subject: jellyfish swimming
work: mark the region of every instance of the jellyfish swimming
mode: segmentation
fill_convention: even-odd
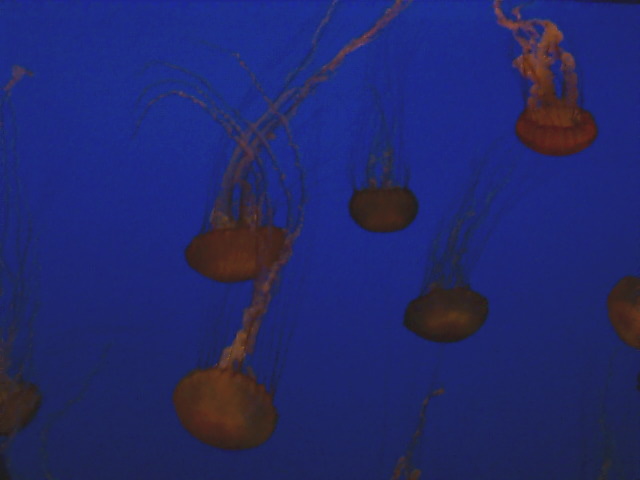
[[[233,152],[222,179],[222,187],[208,218],[206,230],[198,235],[186,249],[187,262],[199,273],[218,281],[254,280],[251,303],[244,311],[241,326],[230,345],[225,348],[215,366],[193,370],[178,382],[173,394],[174,407],[182,426],[194,437],[204,443],[222,449],[246,449],[258,446],[268,440],[276,426],[278,415],[273,402],[273,393],[260,383],[246,363],[247,356],[253,353],[262,320],[267,311],[282,269],[292,255],[292,247],[302,228],[306,195],[303,170],[298,149],[288,125],[303,100],[311,94],[319,84],[329,79],[349,54],[372,41],[383,28],[410,4],[412,0],[396,0],[366,32],[350,41],[327,63],[296,87],[295,82],[306,67],[326,26],[334,13],[338,1],[334,0],[316,30],[307,56],[287,78],[281,92],[273,99],[269,97],[255,75],[237,52],[232,54],[247,73],[268,108],[255,122],[246,121],[234,111],[225,110],[219,96],[205,79],[176,65],[160,63],[166,68],[184,75],[187,79],[177,82],[177,88],[154,96],[147,104],[142,116],[158,101],[169,96],[184,97],[198,106],[220,125],[235,144]],[[287,204],[282,226],[275,226],[272,204],[273,191],[266,187],[276,184]],[[288,167],[296,173],[286,175],[282,160],[275,155],[276,130],[281,128],[285,134],[282,140],[292,154]],[[158,82],[144,91],[143,96],[155,86],[166,86],[167,82]],[[275,171],[275,182],[269,182],[266,177]],[[185,85],[190,86],[192,91],[185,91]]]
[[[640,349],[640,278],[635,276],[625,276],[613,287],[609,294],[607,301],[608,313],[609,319],[615,331],[621,340],[626,344],[636,349]]]
[[[470,287],[469,272],[479,255],[489,235],[492,224],[487,225],[495,198],[503,189],[510,179],[510,167],[497,165],[491,166],[489,157],[485,157],[475,166],[472,179],[454,216],[442,225],[432,243],[428,267],[420,295],[409,303],[404,314],[404,326],[413,333],[429,341],[445,343],[456,342],[469,337],[479,330],[485,322],[489,312],[489,302],[484,296]]]
[[[372,116],[375,123],[373,130],[373,137],[368,155],[365,172],[365,183],[363,187],[354,190],[349,203],[349,213],[354,222],[365,230],[378,233],[386,233],[399,231],[408,227],[418,214],[418,200],[414,194],[400,177],[402,172],[398,172],[396,140],[399,136],[399,112],[393,111],[391,118],[387,117],[385,110],[390,99],[385,104],[378,89],[372,88],[377,112]],[[396,103],[401,100],[395,97],[392,101]],[[388,96],[391,92],[385,88],[385,92]]]
[[[509,29],[522,49],[522,54],[514,60],[513,64],[523,77],[532,82],[524,111],[520,114],[515,127],[516,135],[523,144],[532,150],[545,155],[556,156],[569,155],[580,152],[592,144],[597,135],[597,127],[593,114],[579,106],[578,77],[575,71],[575,58],[560,46],[564,36],[557,26],[549,20],[534,19],[526,20],[522,18],[520,6],[512,10],[513,18],[507,18],[502,9],[503,0],[493,0],[493,8],[499,25]]]
[[[13,66],[12,75],[0,94],[0,167],[3,171],[0,184],[3,201],[0,207],[0,284],[0,436],[11,437],[27,425],[35,416],[42,401],[37,385],[24,380],[26,368],[30,360],[32,325],[36,310],[32,288],[34,264],[30,249],[33,241],[29,213],[22,194],[22,187],[18,172],[19,163],[15,145],[15,121],[11,98],[13,89],[22,77],[34,75],[23,67]]]

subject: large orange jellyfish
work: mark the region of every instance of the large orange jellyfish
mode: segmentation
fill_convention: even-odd
[[[432,243],[429,264],[420,295],[409,303],[404,313],[404,326],[415,334],[427,340],[445,343],[460,341],[472,335],[482,327],[488,315],[489,309],[488,300],[470,287],[468,275],[473,263],[478,257],[489,235],[491,226],[483,225],[491,212],[493,201],[509,180],[509,173],[499,169],[488,168],[488,158],[484,158],[477,166],[457,212],[450,221],[449,225],[445,223]]]
[[[329,79],[349,54],[372,41],[383,28],[410,4],[412,0],[395,0],[370,29],[348,43],[328,62],[299,86],[292,86],[306,66],[324,29],[333,15],[338,1],[334,0],[313,36],[309,53],[297,69],[288,76],[281,93],[274,99],[269,98],[255,76],[238,54],[233,54],[248,73],[267,106],[265,113],[252,123],[223,110],[217,96],[206,80],[175,65],[161,64],[188,77],[193,84],[193,91],[188,92],[181,88],[157,95],[147,105],[143,117],[150,107],[161,99],[173,95],[186,98],[200,107],[222,126],[227,134],[236,144],[222,180],[222,189],[209,216],[208,230],[196,237],[186,252],[188,263],[199,272],[215,280],[226,281],[254,279],[251,303],[244,311],[242,325],[231,344],[224,349],[216,366],[192,371],[179,382],[174,390],[173,401],[180,422],[191,435],[208,445],[225,449],[243,449],[255,447],[265,442],[274,431],[278,415],[273,403],[273,393],[260,384],[246,364],[246,357],[253,352],[260,327],[271,300],[273,286],[278,281],[280,272],[292,254],[292,247],[302,228],[305,196],[303,173],[297,147],[290,132],[289,123],[303,100],[314,91],[317,85]],[[287,202],[286,226],[278,227],[262,221],[266,218],[271,221],[273,217],[264,175],[274,170],[278,173],[278,182]],[[292,165],[297,174],[297,202],[271,145],[280,126],[284,130],[287,144],[292,153]],[[246,251],[238,252],[238,245],[246,245]]]
[[[591,113],[580,107],[578,99],[578,79],[575,70],[575,61],[573,56],[559,46],[564,35],[552,21],[539,19],[523,20],[518,6],[512,10],[513,19],[507,18],[502,9],[503,0],[494,0],[493,7],[499,24],[511,31],[522,49],[522,54],[514,60],[513,64],[524,78],[532,82],[525,108],[516,122],[516,134],[522,143],[538,153],[554,156],[570,155],[581,151],[591,145],[597,135],[597,126]],[[561,86],[560,91],[556,91],[556,78]]]
[[[0,93],[0,166],[2,173],[0,184],[2,202],[0,206],[0,294],[0,436],[11,437],[30,422],[38,410],[41,399],[37,386],[24,380],[24,370],[30,359],[32,324],[35,314],[35,305],[31,296],[32,266],[30,251],[32,240],[28,211],[22,197],[22,189],[18,174],[18,158],[15,148],[15,129],[11,100],[12,89],[24,76],[33,74],[21,66],[13,66],[11,78]],[[17,345],[23,350],[19,356]]]
[[[612,325],[617,334],[624,343],[636,349],[640,349],[640,278],[635,276],[625,276],[613,287],[608,296],[607,302],[609,318]],[[640,375],[638,380],[640,388]]]
[[[405,454],[398,459],[392,475],[391,480],[419,480],[422,472],[418,469],[413,467],[413,456],[423,434],[426,422],[426,418],[427,408],[432,398],[442,395],[445,389],[441,388],[428,394],[422,402],[419,414],[418,424],[411,438],[409,445]]]
[[[388,233],[405,229],[412,223],[418,213],[418,202],[416,197],[403,181],[397,165],[396,141],[399,136],[399,112],[394,111],[390,118],[386,115],[385,108],[389,108],[383,100],[379,91],[374,87],[373,91],[377,114],[372,117],[375,123],[373,137],[368,155],[365,173],[365,184],[363,188],[354,190],[349,203],[349,213],[356,224],[368,231],[380,233]],[[401,100],[394,96],[393,100],[396,104]],[[385,93],[389,96],[389,90],[385,88]]]

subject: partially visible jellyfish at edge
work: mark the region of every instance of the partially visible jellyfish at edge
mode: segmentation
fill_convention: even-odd
[[[469,272],[480,254],[489,235],[492,225],[489,219],[495,198],[503,189],[510,180],[511,167],[505,170],[500,166],[490,166],[490,160],[487,155],[476,166],[472,174],[471,181],[456,212],[453,217],[444,221],[431,245],[427,270],[420,295],[409,303],[404,314],[404,327],[420,337],[433,342],[446,343],[461,341],[477,332],[485,322],[489,312],[489,302],[485,297],[470,287]]]
[[[507,18],[502,9],[503,0],[493,0],[493,8],[499,25],[509,29],[522,49],[522,54],[514,60],[513,65],[521,75],[532,83],[524,111],[520,115],[516,123],[516,135],[523,144],[532,150],[545,155],[560,156],[575,154],[583,150],[593,143],[597,135],[597,127],[593,115],[579,105],[578,77],[575,71],[575,61],[573,56],[559,45],[563,39],[563,34],[555,24],[549,20],[534,19],[526,20],[522,18],[520,6],[512,10],[513,18]],[[560,85],[560,92],[557,91],[556,83]]]
[[[298,68],[289,75],[281,92],[274,100],[268,97],[255,76],[238,54],[233,53],[241,67],[247,71],[255,87],[267,105],[265,113],[255,122],[246,122],[236,112],[230,113],[223,108],[224,103],[205,79],[179,66],[164,63],[160,65],[185,75],[193,92],[184,92],[185,81],[177,82],[179,88],[155,96],[147,104],[142,116],[158,101],[169,96],[186,98],[201,108],[219,124],[236,144],[222,181],[222,189],[209,216],[210,230],[198,235],[194,241],[203,240],[201,245],[187,247],[186,255],[189,264],[205,276],[218,280],[217,275],[207,275],[206,269],[222,257],[222,262],[233,268],[234,260],[231,256],[240,257],[250,265],[242,268],[246,275],[229,274],[231,281],[254,280],[251,304],[244,310],[241,327],[231,344],[223,350],[217,364],[211,367],[195,369],[180,380],[174,390],[173,403],[182,426],[195,438],[214,447],[233,450],[256,447],[269,439],[276,427],[278,414],[273,403],[273,393],[257,381],[245,358],[253,353],[262,320],[268,309],[274,286],[278,282],[281,270],[291,257],[293,244],[302,229],[305,199],[304,177],[297,146],[294,142],[288,125],[303,100],[314,91],[317,85],[329,79],[349,54],[372,41],[382,29],[410,4],[412,0],[396,0],[365,33],[347,43],[333,58],[299,86],[291,86],[314,53],[321,34],[331,18],[338,2],[334,0],[314,34],[309,52]],[[282,242],[276,230],[269,230],[263,237],[260,233],[260,214],[270,215],[263,174],[270,167],[282,172],[270,143],[281,126],[285,130],[287,144],[293,152],[293,167],[298,173],[299,200],[296,205],[285,182],[285,176],[280,174],[279,182],[288,203],[287,225]],[[237,237],[247,234],[250,238],[246,242],[249,252],[238,253],[236,247],[240,242]],[[272,238],[278,246],[277,255],[270,257]],[[220,245],[228,245],[230,250],[219,255],[209,249],[227,248]],[[160,81],[146,89],[142,96],[155,86],[165,86],[167,82]],[[217,230],[231,232],[214,239]]]
[[[610,292],[607,300],[608,312],[610,321],[619,338],[626,344],[636,349],[640,349],[640,278],[635,276],[625,276],[614,286]]]
[[[622,342],[636,350],[640,350],[640,277],[634,276],[625,276],[612,288],[608,296],[607,301],[608,314],[610,322],[616,333]],[[640,371],[637,375],[635,388],[640,393]]]
[[[31,250],[33,246],[33,234],[28,210],[19,176],[19,159],[16,149],[16,127],[11,97],[13,89],[24,76],[33,76],[31,72],[21,66],[13,66],[12,75],[0,94],[0,168],[2,172],[0,186],[2,199],[0,225],[0,435],[9,440],[32,420],[39,408],[42,399],[37,386],[23,379],[30,362],[34,319],[37,308],[33,295],[35,267]]]

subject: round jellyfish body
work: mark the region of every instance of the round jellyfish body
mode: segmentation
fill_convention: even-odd
[[[220,282],[239,282],[256,278],[263,270],[267,269],[277,261],[283,248],[286,237],[286,231],[280,228],[269,226],[239,226],[227,228],[215,228],[210,231],[197,235],[187,247],[185,251],[185,256],[188,263],[193,269],[204,276]]]
[[[178,418],[185,429],[194,437],[207,445],[230,450],[249,449],[260,445],[269,439],[276,426],[278,415],[273,403],[273,395],[266,390],[264,385],[258,384],[254,378],[231,368],[212,367],[207,369],[197,369],[191,372],[178,383],[173,394],[173,401]]]
[[[592,144],[597,135],[597,128],[594,117],[588,111],[576,106],[557,106],[527,107],[518,118],[515,129],[517,137],[524,145],[538,153],[551,156],[564,156],[580,152]]]
[[[411,301],[407,307],[404,317],[404,326],[420,337],[435,342],[448,343],[460,341],[474,334],[484,323],[488,314],[488,300],[483,296],[467,287],[460,286],[451,288],[434,287],[427,293]]]
[[[397,187],[381,188],[372,187],[354,191],[349,204],[349,211],[352,218],[359,226],[368,231],[382,233],[394,232],[407,228],[414,220],[418,211],[418,202],[412,191],[405,187]]]

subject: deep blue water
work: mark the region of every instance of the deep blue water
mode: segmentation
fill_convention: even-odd
[[[599,135],[592,147],[571,157],[551,158],[531,152],[517,141],[512,130],[527,88],[510,64],[518,50],[510,33],[496,24],[490,2],[415,1],[381,36],[346,59],[337,73],[306,99],[291,122],[292,135],[299,146],[308,194],[303,228],[263,326],[252,365],[262,382],[278,376],[275,402],[281,417],[274,436],[263,446],[247,452],[220,452],[191,438],[180,426],[171,403],[171,391],[183,374],[217,356],[249,301],[249,285],[218,286],[189,270],[181,252],[199,230],[229,157],[231,144],[220,127],[187,100],[172,97],[155,104],[135,130],[149,95],[137,103],[146,86],[177,75],[148,62],[166,61],[203,76],[245,118],[254,119],[266,109],[249,76],[226,51],[240,52],[269,95],[277,95],[287,74],[299,65],[329,2],[3,2],[0,6],[0,77],[9,78],[11,65],[20,64],[35,72],[12,90],[22,177],[37,243],[30,253],[37,266],[34,294],[40,306],[33,330],[33,356],[26,377],[40,386],[44,400],[37,418],[11,441],[7,454],[14,479],[106,480],[387,479],[414,431],[422,398],[437,386],[447,391],[432,402],[421,445],[413,458],[426,479],[598,480],[603,462],[612,461],[607,479],[640,479],[640,393],[636,388],[640,353],[621,343],[607,320],[606,295],[621,276],[640,273],[640,34],[640,6],[600,3],[532,2],[523,15],[553,19],[565,34],[564,47],[576,57],[582,102],[598,121]],[[490,209],[471,232],[464,276],[491,301],[487,324],[469,340],[443,346],[421,340],[402,327],[403,309],[419,292],[432,263],[431,244],[446,227],[459,220],[458,207],[473,180],[480,179],[479,199],[497,191]],[[395,148],[421,206],[416,222],[404,231],[385,235],[368,233],[355,226],[347,212],[349,196],[360,183],[374,133],[368,127],[376,114],[371,87],[381,92],[389,117],[400,122]],[[390,2],[347,2],[336,11],[302,80],[373,23]],[[275,154],[291,164],[281,130],[274,141]],[[285,203],[274,189],[277,216]]]

